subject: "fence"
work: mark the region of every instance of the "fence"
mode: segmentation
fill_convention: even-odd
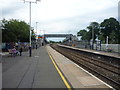
[[[119,52],[120,54],[120,44],[108,44],[108,46],[105,45],[107,44],[101,44],[101,50],[106,51],[107,51],[107,47],[109,51],[110,50],[113,52]]]
[[[102,44],[99,42],[100,43],[95,42],[94,47],[93,49],[96,50],[98,50],[107,51],[120,53],[120,44],[108,44],[108,46],[105,45],[107,44]],[[83,48],[90,49],[91,49],[91,47],[90,42],[86,41],[76,41],[68,42],[68,41],[63,43],[66,45],[73,46],[78,48],[82,48],[85,49]]]

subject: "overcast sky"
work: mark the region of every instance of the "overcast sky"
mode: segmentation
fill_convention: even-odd
[[[79,30],[84,29],[90,24],[90,22],[96,21],[100,23],[101,22],[105,19],[112,17],[116,18],[117,20],[118,16],[118,1],[120,0],[41,0],[41,2],[36,3],[38,4],[32,3],[32,27],[36,28],[36,23],[34,22],[40,22],[37,24],[38,28],[38,34],[40,34],[40,30],[42,33],[44,29],[45,33],[71,33],[76,34]],[[0,9],[1,12],[0,12],[2,16],[0,18],[11,19],[17,19],[27,21],[25,22],[29,23],[29,4],[27,3],[25,3],[21,0],[2,0],[0,3],[0,7],[2,7],[2,9]]]

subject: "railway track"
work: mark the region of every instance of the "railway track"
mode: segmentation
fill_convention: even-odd
[[[103,60],[99,60],[98,58],[94,58],[91,56],[85,55],[72,49],[67,48],[58,46],[59,45],[53,45],[55,44],[51,45],[51,47],[55,49],[55,50],[59,52],[68,58],[76,63],[80,66],[84,68],[85,69],[99,78],[110,85],[114,88],[118,90],[120,90],[120,74],[119,69],[120,71],[120,66],[117,66],[113,64],[108,63]]]

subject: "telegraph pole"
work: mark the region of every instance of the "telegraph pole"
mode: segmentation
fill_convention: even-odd
[[[30,28],[29,26],[30,31],[29,40],[30,41],[29,46],[29,56],[31,57],[32,56],[32,52],[31,41],[31,3],[36,3],[37,5],[37,1],[41,1],[40,0],[36,0],[35,2],[30,1],[26,1],[24,0],[24,3],[27,3],[25,2],[29,3],[30,10],[29,15],[29,22]]]

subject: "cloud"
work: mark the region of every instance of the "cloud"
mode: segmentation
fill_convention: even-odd
[[[21,8],[21,7],[16,5],[15,6],[4,8],[3,11],[2,11],[4,16],[6,16],[11,15],[17,13],[15,12]]]
[[[105,18],[113,17],[117,18],[118,12],[117,13],[118,7],[117,9],[118,1],[120,0],[41,0],[41,2],[32,4],[32,27],[35,27],[35,22],[39,22],[38,26],[38,30],[45,30],[47,34],[48,33],[71,33],[76,34],[76,32],[87,27],[92,21],[102,22]],[[10,19],[12,18],[16,19],[25,20],[28,24],[29,20],[29,4],[27,3],[24,4],[22,0],[4,0],[3,3],[5,4],[1,4],[0,2],[0,6],[2,6],[3,10],[4,18]]]
[[[100,23],[105,19],[111,17],[117,17],[117,11],[116,9],[115,11],[116,7],[112,7],[102,10],[92,12],[88,12],[87,14],[87,12],[83,15],[79,15],[71,17],[65,18],[56,19],[43,22],[42,21],[43,25],[45,25],[44,27],[40,27],[45,29],[48,30],[48,33],[54,33],[52,32],[57,33],[61,33],[59,32],[63,33],[67,33],[70,32],[76,34],[76,32],[82,29],[84,29],[91,23],[89,22],[93,22],[95,21]]]

